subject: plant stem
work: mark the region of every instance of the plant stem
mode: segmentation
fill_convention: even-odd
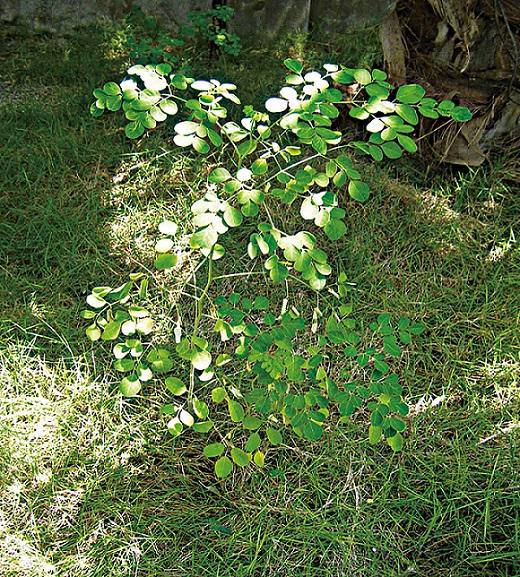
[[[196,312],[193,327],[192,338],[197,336],[199,326],[203,313],[203,307],[207,297],[213,278],[213,252],[214,248],[212,247],[211,251],[208,257],[208,269],[207,280],[202,292],[197,301],[196,306]],[[189,404],[192,401],[195,384],[195,370],[192,364],[191,366],[190,375],[190,383],[187,397]]]
[[[324,155],[320,153],[317,153],[310,156],[300,160],[292,164],[280,169],[279,171],[272,175],[264,181],[264,185],[268,183],[274,179],[280,174],[285,172],[285,173],[291,170],[295,167],[310,161],[318,157],[323,157]],[[347,144],[343,145],[340,145],[330,148],[329,151],[336,151],[345,148],[349,145]]]
[[[208,270],[207,281],[205,286],[197,302],[196,309],[196,315],[194,321],[192,336],[197,336],[198,329],[202,315],[203,306],[206,300],[208,292],[212,282],[213,278],[213,247],[208,257]]]

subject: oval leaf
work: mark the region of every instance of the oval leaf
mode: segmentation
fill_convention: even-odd
[[[231,460],[226,456],[222,456],[216,461],[215,466],[215,472],[216,476],[220,479],[224,479],[230,475],[233,469],[233,464]]]
[[[179,378],[175,377],[169,377],[165,379],[165,385],[169,391],[176,395],[180,395],[184,394],[187,390],[187,388],[183,382]]]
[[[121,380],[119,387],[120,391],[124,396],[129,397],[133,397],[137,395],[141,389],[141,382],[137,375],[133,374]]]
[[[217,457],[219,456],[224,452],[225,448],[224,444],[217,442],[219,443],[213,443],[208,445],[204,448],[203,453],[206,457],[211,458]]]
[[[247,453],[241,449],[235,447],[231,449],[231,456],[233,460],[238,466],[242,467],[246,467],[249,463],[251,459],[251,454]]]

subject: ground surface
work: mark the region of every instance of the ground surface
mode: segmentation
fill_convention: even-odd
[[[403,381],[414,413],[405,451],[396,457],[387,447],[369,447],[363,422],[329,433],[321,444],[309,446],[294,443],[270,452],[266,473],[237,475],[223,484],[216,483],[209,467],[197,450],[174,444],[156,411],[160,401],[151,394],[138,402],[123,401],[99,351],[85,340],[77,314],[90,287],[120,281],[141,263],[149,266],[156,225],[168,215],[181,223],[193,198],[188,183],[203,177],[207,170],[170,147],[167,129],[135,145],[125,140],[118,119],[92,120],[87,113],[90,91],[122,70],[121,30],[87,30],[66,38],[35,36],[10,28],[1,35],[0,114],[2,148],[0,164],[0,569],[1,577],[123,577],[368,576],[511,577],[520,575],[520,491],[518,346],[519,262],[514,230],[520,215],[520,198],[496,159],[493,166],[473,171],[433,173],[410,161],[366,171],[374,193],[366,205],[348,205],[348,234],[339,247],[337,260],[356,285],[356,308],[361,317],[389,311],[425,320],[428,330],[406,358]],[[243,64],[218,63],[219,72],[265,97],[284,74],[276,62],[289,54],[314,59],[342,54],[350,65],[371,64],[378,51],[360,44],[359,37],[339,48],[294,37],[278,50],[246,53]],[[193,65],[204,69],[202,56]]]

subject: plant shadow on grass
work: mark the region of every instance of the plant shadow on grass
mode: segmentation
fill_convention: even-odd
[[[165,183],[178,182],[178,172],[187,165],[181,158],[165,154],[160,139],[152,137],[131,148],[123,135],[120,119],[108,118],[103,125],[91,118],[88,112],[93,87],[104,83],[107,76],[120,74],[122,56],[112,53],[106,29],[90,28],[77,33],[70,39],[30,35],[23,41],[12,31],[4,31],[7,50],[2,56],[3,73],[1,78],[4,146],[0,179],[0,214],[0,307],[4,330],[17,326],[22,329],[32,326],[36,319],[43,319],[73,340],[77,324],[77,313],[87,291],[100,282],[120,282],[136,264],[134,254],[135,236],[143,232],[137,228],[155,227],[161,217],[159,209],[171,202],[171,194],[164,194]],[[148,163],[155,156],[165,156],[159,166],[163,169],[161,184],[149,173],[145,183],[134,177],[135,168]],[[118,180],[133,180],[122,195]],[[145,222],[138,218],[140,212],[145,213]]]
[[[85,292],[94,285],[122,281],[136,262],[149,257],[153,232],[166,211],[183,221],[190,199],[181,181],[191,169],[189,161],[164,153],[160,137],[148,138],[126,161],[121,158],[129,150],[116,120],[94,125],[86,111],[91,88],[104,82],[120,61],[108,58],[101,37],[91,30],[73,44],[67,60],[57,66],[45,65],[63,53],[51,43],[31,40],[16,69],[9,69],[9,114],[4,117],[6,140],[5,167],[1,174],[1,293],[3,362],[1,403],[7,408],[0,425],[2,512],[0,519],[0,573],[8,577],[55,575],[67,577],[177,576],[285,576],[289,577],[434,574],[440,577],[512,577],[518,573],[519,520],[517,435],[510,427],[518,418],[518,388],[515,373],[516,257],[507,239],[518,215],[518,200],[504,191],[491,204],[454,202],[456,180],[447,180],[447,189],[401,185],[380,169],[366,168],[375,197],[365,206],[349,203],[347,236],[332,253],[357,287],[353,293],[357,311],[365,321],[383,310],[425,319],[429,331],[406,359],[403,382],[414,407],[407,449],[400,457],[365,442],[365,422],[331,432],[323,442],[309,447],[296,442],[270,452],[266,472],[243,472],[224,484],[216,483],[209,462],[201,457],[201,441],[172,443],[158,413],[165,396],[158,385],[139,400],[121,400],[112,381],[82,338],[76,319]],[[263,293],[262,281],[248,288]]]

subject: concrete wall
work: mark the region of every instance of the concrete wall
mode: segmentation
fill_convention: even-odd
[[[379,23],[395,6],[396,0],[299,0],[228,0],[227,4],[235,8],[235,18],[230,25],[230,30],[240,35],[245,43],[249,39],[257,41],[268,41],[285,31],[294,30],[307,31],[311,26],[326,32],[339,32],[349,28],[357,28]],[[157,18],[163,23],[173,28],[186,20],[187,13],[191,11],[203,11],[211,9],[212,0],[0,0],[0,21],[9,22],[23,22],[40,29],[51,30],[62,30],[83,25],[101,19],[118,19],[129,13],[132,5],[138,5],[148,14]]]

